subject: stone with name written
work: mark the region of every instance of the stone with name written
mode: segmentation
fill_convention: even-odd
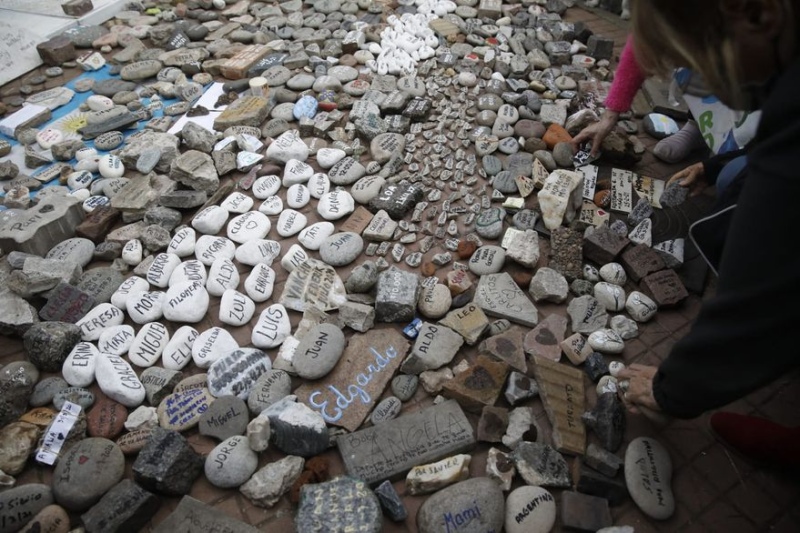
[[[239,348],[238,343],[227,330],[219,327],[212,327],[200,334],[195,340],[192,346],[192,358],[195,364],[200,368],[208,368],[212,363],[225,354],[235,350]]]
[[[676,305],[689,296],[688,293],[682,281],[675,271],[671,269],[666,269],[646,276],[641,281],[642,292],[650,297],[659,307]]]
[[[317,213],[324,219],[330,221],[337,220],[351,213],[355,210],[355,201],[351,195],[346,191],[340,189],[336,189],[320,197],[317,207]]]
[[[516,489],[509,494],[506,500],[505,529],[506,533],[547,533],[551,531],[556,519],[556,504],[553,495],[548,491],[540,487],[524,486]]]
[[[459,454],[441,460],[437,462],[415,466],[408,473],[406,479],[407,494],[414,495],[429,494],[452,484],[469,478],[469,467],[472,457],[466,454]]]
[[[230,258],[221,257],[214,260],[210,267],[206,284],[206,288],[209,294],[213,296],[221,296],[228,290],[234,290],[239,286],[240,277],[236,266]]]
[[[227,226],[227,234],[228,238],[235,242],[240,244],[257,239],[263,239],[267,234],[271,227],[270,221],[265,214],[258,211],[249,211],[230,220]]]
[[[344,350],[346,341],[341,329],[331,324],[319,324],[311,329],[304,335],[295,349],[292,363],[297,374],[302,378],[312,380],[322,378],[332,370],[338,362]]]
[[[282,370],[272,369],[262,374],[254,385],[247,400],[247,404],[249,409],[252,414],[258,415],[268,407],[289,395],[291,391],[291,379],[288,373]]]
[[[69,510],[76,511],[86,510],[94,504],[112,487],[122,479],[125,465],[123,453],[115,443],[104,438],[89,438],[81,441],[66,451],[60,458],[53,472],[53,494],[58,503]]]
[[[343,427],[351,431],[360,426],[386,385],[400,365],[410,345],[397,330],[372,330],[366,334],[353,336],[334,370],[322,380],[305,384],[295,391],[298,399],[320,412],[327,423]]]
[[[364,242],[360,235],[352,232],[342,232],[333,234],[323,241],[319,249],[321,259],[326,263],[334,267],[345,266],[355,260],[362,253],[364,246]]]
[[[260,350],[253,348],[240,348],[225,355],[216,361],[209,367],[207,380],[210,393],[215,397],[232,394],[246,400],[253,386],[260,376],[270,370],[272,366],[269,356]]]
[[[159,367],[149,367],[142,372],[140,379],[145,388],[147,401],[151,405],[159,405],[164,398],[173,392],[173,390],[181,379],[183,374],[179,371],[166,369]]]
[[[278,303],[270,306],[263,310],[252,330],[251,339],[252,344],[259,348],[274,348],[280,345],[289,335],[291,331],[291,326],[286,308],[282,304]]]
[[[205,284],[208,276],[204,265],[199,260],[193,259],[181,262],[173,271],[168,282],[169,287],[182,283],[197,281]]]
[[[379,533],[382,525],[382,514],[378,499],[365,482],[359,479],[342,476],[328,482],[304,485],[300,491],[300,501],[295,520],[297,531],[340,531],[349,530],[367,533]],[[340,502],[340,505],[329,505],[333,501]]]
[[[163,316],[168,320],[185,323],[197,323],[204,317],[208,308],[210,299],[209,293],[206,289],[202,280],[196,280],[177,283],[169,288],[166,293],[163,306]],[[224,262],[229,260],[222,259]]]
[[[365,167],[358,162],[354,157],[347,157],[336,163],[333,167],[328,170],[328,177],[331,183],[335,185],[351,185],[357,181],[365,175],[366,171]]]
[[[577,333],[590,334],[599,329],[606,327],[608,320],[608,315],[605,308],[597,299],[592,296],[587,295],[575,298],[570,302],[567,308],[567,312],[570,317],[572,330]]]
[[[100,352],[120,356],[127,353],[135,338],[135,332],[132,326],[124,325],[111,326],[105,329],[101,334],[97,342]]]
[[[462,531],[468,533],[484,533],[488,531],[502,531],[505,514],[505,503],[502,490],[496,482],[488,478],[482,477],[463,481],[439,491],[427,499],[418,510],[416,522],[420,533],[432,533],[444,531]]]
[[[39,310],[39,315],[43,320],[52,321],[60,321],[72,323],[78,322],[82,318],[94,307],[95,301],[90,295],[78,289],[74,286],[62,280],[56,286],[50,293],[46,304]]]
[[[584,363],[586,359],[593,351],[589,345],[586,338],[579,333],[574,333],[573,335],[567,338],[560,343],[560,348],[571,362],[576,366]]]
[[[600,282],[595,284],[593,290],[594,296],[607,311],[614,312],[620,311],[625,307],[626,295],[624,289],[618,285],[606,282]]]
[[[468,345],[474,345],[480,338],[489,326],[489,321],[482,309],[474,303],[470,303],[462,308],[450,311],[439,323],[448,327],[460,334]]]
[[[268,147],[266,153],[267,158],[278,163],[286,163],[293,158],[304,163],[308,158],[310,151],[297,130],[288,130],[275,139]]]
[[[114,401],[107,398],[100,398],[87,415],[87,428],[88,434],[92,437],[100,437],[108,439],[112,439],[118,437],[124,430],[124,424],[127,419],[128,414],[126,408],[122,405]]]
[[[95,367],[99,352],[93,344],[86,342],[78,342],[72,349],[62,365],[61,373],[64,378],[71,386],[83,387],[87,387],[94,381]]]
[[[240,486],[255,472],[258,466],[258,457],[254,451],[250,449],[246,437],[237,435],[227,438],[213,449],[206,458],[204,468],[205,476],[212,485],[222,488],[231,488]]]
[[[583,186],[583,177],[581,173],[558,169],[550,174],[545,181],[542,190],[537,194],[545,226],[551,230],[557,228],[564,222],[569,223],[574,220],[582,204]]]
[[[666,265],[660,255],[648,245],[642,244],[637,244],[634,246],[630,247],[621,254],[620,261],[630,279],[637,283],[645,277],[653,273],[656,273],[664,269]]]
[[[124,279],[121,273],[116,269],[109,267],[98,267],[84,273],[81,277],[77,285],[78,289],[92,296],[97,303],[102,303],[109,302],[113,294],[120,286]]]
[[[298,265],[289,275],[280,298],[280,303],[289,309],[304,312],[311,307],[326,311],[336,309],[346,301],[345,289],[343,283],[332,267],[316,259],[308,258]]]
[[[370,421],[375,425],[394,419],[398,416],[402,408],[402,402],[397,397],[389,396],[380,402],[373,411],[370,417]]]
[[[639,437],[631,442],[626,449],[625,458],[625,479],[628,490],[635,503],[645,514],[657,520],[665,520],[672,516],[675,510],[675,501],[671,486],[672,464],[669,453],[663,445],[654,439],[646,437]]]
[[[292,209],[285,209],[280,215],[276,226],[278,234],[282,237],[290,237],[298,233],[305,228],[307,221],[307,217],[303,214]]]
[[[567,453],[580,455],[584,453],[586,442],[585,426],[580,417],[584,413],[585,397],[583,379],[583,374],[580,370],[542,358],[534,358],[534,374],[539,385],[541,397],[543,401],[547,415],[553,427],[553,443],[558,450]]]
[[[201,416],[199,422],[199,428],[200,434],[213,437],[221,441],[225,440],[232,436],[244,434],[249,420],[247,406],[243,400],[235,396],[223,396],[216,399]]]
[[[420,329],[410,354],[403,362],[400,370],[405,373],[417,375],[426,370],[434,370],[450,363],[465,341],[458,333],[445,326],[424,322]]]
[[[192,345],[199,334],[197,330],[190,326],[186,325],[181,327],[176,330],[165,347],[161,357],[163,367],[172,370],[180,370],[188,364],[191,358]]]
[[[94,250],[94,243],[88,239],[76,237],[59,242],[48,251],[45,258],[77,264],[84,268],[92,259],[92,254]]]
[[[369,206],[371,211],[385,210],[393,219],[398,220],[403,218],[418,202],[422,200],[423,193],[422,188],[414,184],[400,184],[388,183],[382,187],[380,194],[370,201]]]
[[[650,320],[655,314],[659,306],[648,296],[638,291],[634,291],[629,294],[625,304],[625,308],[628,313],[635,321],[644,323]]]
[[[142,368],[146,368],[151,366],[160,359],[162,354],[170,339],[169,333],[166,327],[162,324],[158,322],[145,323],[136,335],[128,351],[128,356],[131,363]]]
[[[82,515],[81,519],[87,531],[133,531],[138,530],[147,523],[160,507],[160,500],[153,494],[145,490],[129,479],[123,479],[102,497],[99,502]]]
[[[446,397],[456,399],[466,410],[479,412],[486,406],[493,406],[502,392],[504,384],[510,370],[509,366],[503,361],[499,361],[484,355],[479,355],[473,364],[466,369],[456,373],[453,379],[445,383],[442,388],[442,394]]]
[[[147,271],[146,279],[151,284],[159,288],[166,288],[169,284],[171,275],[181,262],[180,257],[174,254],[166,253],[160,253],[156,255]]]
[[[246,242],[235,248],[233,256],[240,263],[251,266],[257,266],[261,265],[268,266],[278,257],[281,251],[281,244],[275,241],[264,239],[258,239]]]
[[[204,235],[197,239],[195,250],[195,255],[200,262],[207,266],[211,266],[217,259],[221,258],[230,259],[234,258],[236,251],[236,246],[231,240],[224,237],[208,235]]]
[[[163,305],[165,298],[165,293],[158,291],[150,292],[139,292],[131,294],[126,301],[126,309],[129,317],[137,324],[143,324],[155,321],[159,319],[163,316]]]
[[[240,98],[226,108],[214,121],[213,128],[218,131],[223,131],[230,127],[237,126],[248,126],[259,127],[267,117],[270,109],[269,102],[265,97],[249,95]],[[271,158],[268,150],[267,157]]]
[[[194,229],[201,233],[211,236],[219,232],[228,220],[229,212],[220,206],[213,205],[206,208],[196,214],[192,220],[191,224]]]
[[[271,297],[273,291],[275,280],[275,274],[274,270],[264,263],[259,263],[254,266],[251,272],[245,280],[244,287],[248,297],[255,302],[261,303],[267,300]]]
[[[519,324],[532,327],[538,323],[538,312],[534,305],[507,272],[497,274],[490,274],[481,276],[473,302],[481,308],[488,315],[506,319]]]
[[[98,358],[95,371],[96,379],[100,388],[106,396],[128,407],[137,407],[145,400],[145,389],[138,377],[128,362],[117,356],[106,354]]]
[[[194,229],[188,226],[177,230],[173,236],[167,248],[167,253],[171,253],[181,257],[186,257],[194,253],[196,241],[196,233]]]
[[[362,234],[365,239],[373,241],[381,242],[390,240],[398,227],[398,223],[393,220],[384,210],[379,210],[374,215],[365,229]]]
[[[20,216],[8,218],[0,223],[0,246],[5,252],[20,251],[37,255],[43,256],[56,244],[72,237],[75,233],[75,229],[85,216],[79,198],[71,196],[57,196],[53,195],[26,210]]]
[[[152,431],[147,443],[138,455],[132,467],[134,480],[149,490],[172,496],[187,494],[202,470],[203,460],[179,432],[156,427]]]
[[[50,486],[36,483],[22,485],[0,492],[0,533],[13,533],[23,528],[36,514],[49,505],[54,503],[53,493]]]

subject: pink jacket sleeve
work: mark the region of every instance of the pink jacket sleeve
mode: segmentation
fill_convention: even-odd
[[[622,51],[619,64],[605,103],[607,109],[620,113],[628,111],[637,92],[645,80],[645,76],[637,62],[633,48],[632,37],[629,37]]]

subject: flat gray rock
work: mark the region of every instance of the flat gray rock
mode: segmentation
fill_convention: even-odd
[[[341,329],[331,324],[321,324],[312,328],[304,335],[295,349],[292,364],[299,377],[312,380],[321,378],[328,374],[338,362],[344,350],[346,343],[345,337]]]
[[[444,531],[455,531],[473,533],[484,533],[488,531],[502,531],[505,515],[505,503],[502,490],[496,482],[485,477],[466,480],[436,492],[423,503],[417,514],[417,527],[421,533],[436,533]]]

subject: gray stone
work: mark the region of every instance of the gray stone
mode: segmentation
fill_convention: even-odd
[[[261,413],[266,408],[289,395],[291,391],[291,379],[288,373],[282,370],[272,369],[262,375],[255,383],[246,402],[251,413],[256,415]]]
[[[211,436],[221,441],[233,436],[244,434],[249,420],[247,406],[244,401],[235,396],[223,396],[216,399],[201,416],[199,422],[199,430],[202,435]]]
[[[571,484],[570,472],[566,462],[562,455],[549,445],[543,443],[522,441],[516,448],[513,455],[517,470],[524,481],[530,485],[560,488],[569,488]]]
[[[248,481],[240,487],[240,491],[255,505],[268,508],[274,506],[280,499],[292,486],[302,473],[305,462],[303,458],[295,456],[288,456],[271,463],[254,473]]]
[[[624,467],[626,484],[631,497],[639,508],[647,515],[657,520],[666,520],[675,512],[675,501],[671,486],[672,470],[672,463],[667,449],[654,439],[646,437],[640,437],[631,441],[626,450]]]
[[[375,305],[376,319],[382,322],[408,322],[414,318],[419,289],[419,278],[416,274],[400,270],[394,266],[380,274],[377,284]]]
[[[495,239],[499,238],[503,230],[503,223],[506,213],[504,209],[499,207],[495,207],[484,211],[478,216],[475,222],[477,232],[479,236],[488,239]]]
[[[419,382],[419,378],[415,375],[400,374],[394,377],[391,382],[391,390],[393,394],[403,402],[407,401],[413,397],[416,392]]]
[[[28,404],[28,400],[39,377],[39,372],[33,364],[27,361],[10,362],[0,369],[0,426],[4,426],[16,419],[24,412]]]
[[[418,202],[422,200],[423,192],[421,187],[413,184],[400,184],[388,183],[383,186],[379,195],[371,200],[369,206],[374,213],[380,210],[385,210],[392,219],[398,220],[403,218]]]
[[[3,251],[8,252],[16,250],[40,256],[44,256],[54,245],[71,237],[75,234],[75,229],[85,216],[79,199],[71,196],[49,196],[49,197],[15,217],[9,217],[0,223],[0,247]]]
[[[148,442],[139,453],[133,465],[133,473],[135,481],[149,490],[168,495],[180,495],[189,493],[195,480],[201,473],[203,464],[202,457],[196,453],[183,436],[176,431],[155,427],[152,431]]]
[[[353,269],[345,282],[344,286],[348,293],[365,293],[370,291],[377,282],[380,272],[372,261],[366,261]]]
[[[334,233],[324,240],[319,249],[320,256],[323,261],[328,264],[335,267],[344,266],[355,260],[362,253],[364,246],[363,238],[356,233],[350,232]]]
[[[626,424],[626,417],[625,408],[615,392],[608,392],[600,395],[594,408],[582,415],[582,420],[598,437],[603,448],[611,452],[616,452],[622,443]]]
[[[321,453],[330,446],[330,440],[325,422],[321,415],[304,404],[294,402],[294,396],[290,396],[281,401],[275,403],[263,411],[260,416],[269,419],[272,440],[278,449],[289,455],[295,455],[307,458]]]
[[[49,250],[45,258],[79,265],[84,268],[91,260],[94,249],[94,243],[88,239],[76,237],[58,243]]]
[[[417,375],[426,370],[434,370],[450,363],[464,342],[463,337],[448,327],[424,322],[420,329],[411,352],[401,366],[401,372]]]
[[[505,515],[505,503],[502,490],[496,482],[488,478],[482,477],[460,482],[437,492],[425,501],[419,509],[416,521],[420,533],[430,533],[446,531],[460,531],[472,533],[483,533],[489,531],[502,531]]]
[[[406,520],[408,513],[405,505],[390,481],[386,480],[377,487],[374,491],[377,496],[382,508],[384,512],[392,521],[399,522]]]
[[[53,493],[57,502],[64,507],[72,511],[83,511],[97,503],[104,494],[121,480],[124,474],[125,462],[122,450],[113,442],[103,438],[88,438],[68,449],[60,458],[53,472]]]
[[[509,404],[514,405],[523,400],[537,396],[539,392],[538,385],[535,380],[517,371],[512,371],[509,376],[504,395]]]
[[[295,526],[298,531],[344,531],[349,529],[366,533],[377,533],[381,530],[382,522],[381,508],[377,498],[363,480],[343,476],[327,482],[315,484],[307,484],[302,487],[300,493],[300,501],[295,519]],[[342,505],[331,505],[331,502],[342,502]]]
[[[510,274],[504,272],[499,274],[490,274],[481,276],[473,302],[477,305],[488,315],[507,319],[511,321],[525,326],[534,327],[538,322],[538,312],[534,305],[514,281]]]
[[[243,436],[232,436],[222,442],[210,452],[205,461],[205,475],[209,482],[215,486],[222,488],[229,488],[238,487],[248,480],[258,467],[258,458],[254,451],[249,448],[247,438]]]
[[[81,339],[81,329],[77,325],[64,322],[42,322],[31,326],[23,337],[24,345],[30,361],[40,370],[50,372],[58,372],[72,349]]]
[[[235,519],[227,514],[188,496],[184,496],[176,508],[166,519],[153,529],[153,533],[173,533],[195,531],[205,531],[210,532],[214,531],[230,533],[257,533],[258,529]]]
[[[174,388],[182,378],[182,372],[175,370],[170,370],[155,366],[144,369],[140,376],[140,380],[145,388],[147,401],[151,405],[159,405],[163,399],[173,392]]]
[[[197,150],[190,150],[183,153],[174,160],[171,166],[170,175],[172,179],[189,187],[195,190],[211,193],[215,192],[219,186],[219,178],[213,160],[209,155]]]
[[[69,387],[69,385],[62,377],[50,377],[42,380],[37,383],[30,398],[29,402],[31,406],[36,407],[44,406],[50,404],[57,393]],[[5,473],[11,473],[7,471]]]
[[[43,509],[54,502],[51,488],[47,485],[36,483],[22,485],[0,492],[0,533],[13,533],[21,529],[38,513]]]
[[[82,275],[77,285],[78,289],[86,294],[90,295],[97,304],[109,302],[113,294],[124,280],[124,278],[118,270],[110,267],[99,267],[94,269],[87,271]]]
[[[391,479],[405,473],[416,465],[429,463],[469,449],[476,443],[473,429],[457,402],[452,399],[408,415],[402,416],[382,424],[340,436],[337,440],[338,448],[348,473],[371,484],[386,479]],[[425,427],[430,430],[425,439],[412,443],[402,436],[419,431],[425,432]],[[373,453],[366,454],[358,447],[369,441]]]
[[[233,394],[243,399],[247,399],[251,389],[260,376],[271,369],[271,360],[263,351],[253,348],[241,348],[227,354],[213,363],[208,370],[208,389],[213,396],[217,397],[229,394]]]
[[[137,531],[148,522],[158,510],[161,504],[158,498],[129,479],[123,479],[103,496],[101,500],[80,517],[87,532],[97,532],[120,533],[131,531]]]
[[[346,341],[341,329],[331,324],[320,324],[307,331],[295,349],[292,363],[295,370],[301,378],[313,380],[321,378],[328,374],[338,362],[344,350]]]
[[[95,395],[90,391],[81,387],[68,387],[58,392],[57,392],[53,398],[53,406],[60,411],[66,401],[79,405],[85,412],[95,403]]]
[[[608,315],[604,307],[592,296],[587,295],[575,298],[570,302],[567,308],[567,312],[570,317],[572,331],[577,333],[590,334],[607,326],[608,319]]]
[[[469,261],[468,266],[470,271],[479,276],[498,273],[502,270],[505,262],[505,250],[499,246],[487,245],[480,247],[474,252]]]
[[[612,478],[615,477],[620,468],[623,464],[623,460],[617,456],[591,442],[587,448],[584,458],[587,465],[605,475]]]
[[[402,402],[397,397],[389,396],[380,402],[374,409],[369,419],[374,426],[397,417],[402,409]]]

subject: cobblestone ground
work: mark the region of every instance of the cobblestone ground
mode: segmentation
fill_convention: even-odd
[[[639,436],[653,436],[660,440],[670,452],[674,466],[673,485],[678,507],[673,517],[663,522],[656,522],[642,514],[630,499],[612,509],[614,525],[632,525],[637,533],[676,531],[742,533],[759,531],[800,532],[800,482],[784,473],[765,470],[745,461],[718,443],[712,435],[706,415],[691,421],[673,421],[663,427],[656,427],[643,417],[629,416],[624,444]],[[640,326],[640,337],[627,342],[623,357],[625,363],[659,364],[668,354],[671,348],[689,329],[701,306],[702,298],[693,294],[677,309],[660,311],[654,320]],[[255,526],[264,531],[293,532],[294,509],[285,496],[274,508],[268,510],[254,506],[236,490],[215,488],[200,475],[190,494],[221,512]],[[789,375],[730,406],[726,410],[763,417],[788,425],[800,425],[800,413],[796,408],[800,400],[800,381],[797,375]],[[584,21],[595,33],[615,39],[617,58],[627,36],[627,24],[609,13],[575,7],[564,15],[567,21]],[[648,153],[634,170],[642,174],[665,179],[682,165],[664,165]],[[404,496],[404,500],[409,511],[409,519],[403,524],[385,523],[385,532],[416,532],[414,517],[425,497]],[[20,339],[0,337],[0,365],[25,358]],[[30,464],[18,479],[18,484],[37,482],[49,483],[52,470]],[[485,443],[475,449],[470,469],[473,476],[484,476],[487,447]],[[415,398],[404,404],[403,415],[431,405],[433,399],[420,388]],[[189,432],[189,440],[198,452],[208,454],[216,442],[195,432]],[[162,507],[144,531],[159,523],[177,506],[179,498],[164,498]],[[325,455],[330,462],[332,475],[344,474],[344,468],[336,450],[330,450]],[[537,420],[546,433],[550,431],[549,423],[540,401],[536,401]],[[217,322],[218,309],[212,305],[201,328],[222,325]],[[540,320],[553,312],[566,313],[563,306],[538,305]],[[280,453],[268,450],[260,455],[260,467],[281,457]],[[250,332],[237,327],[233,334],[243,346],[249,343]],[[640,139],[650,149],[655,141],[641,133]],[[275,293],[280,294],[285,277],[276,282]],[[399,480],[394,486],[402,495],[405,483]],[[710,280],[705,296],[713,292],[714,282]],[[475,427],[479,419],[474,415],[468,415]],[[562,530],[560,517],[554,530]],[[587,387],[589,396],[595,394],[593,388]],[[129,476],[132,462],[129,458],[127,466]],[[594,399],[590,397],[587,403],[592,406]],[[554,491],[558,502],[559,489]]]

